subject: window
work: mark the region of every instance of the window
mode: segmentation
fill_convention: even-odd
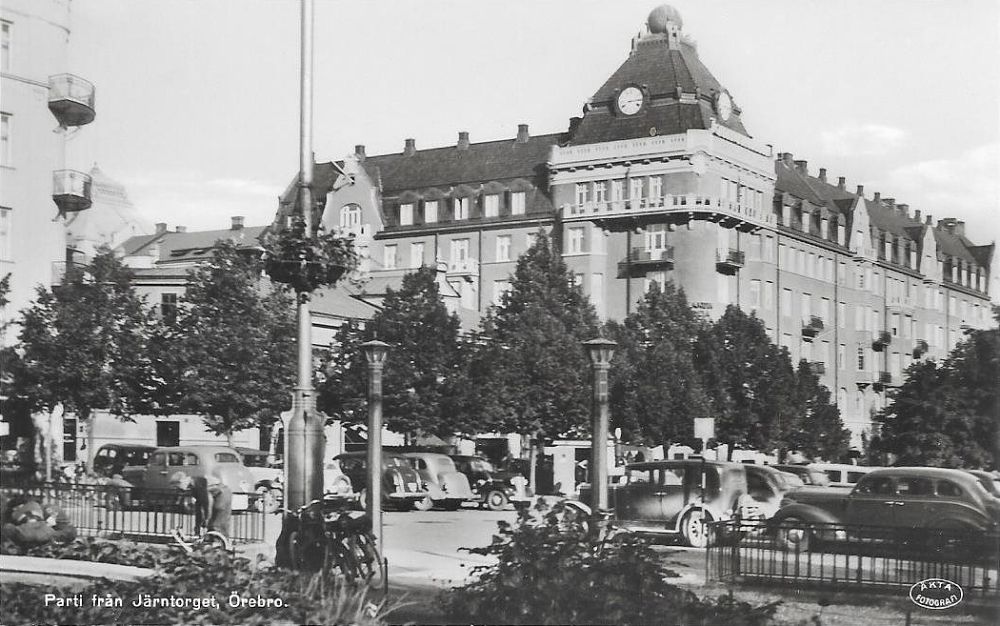
[[[410,203],[406,204],[402,204],[400,207],[400,226],[408,226],[413,224],[413,204]]]
[[[9,260],[11,257],[11,209],[6,207],[0,207],[0,260]]]
[[[603,281],[603,273],[593,273],[591,277],[591,299],[599,315],[603,315],[603,298],[604,294]]]
[[[510,235],[501,235],[497,237],[496,244],[496,261],[501,262],[510,261],[511,237]]]
[[[845,344],[839,344],[837,350],[837,367],[841,370],[845,369],[846,361],[846,348]]]
[[[424,263],[424,256],[425,246],[424,242],[415,242],[410,244],[410,268],[420,268]]]
[[[847,314],[846,304],[843,302],[838,302],[837,305],[838,327],[841,329],[845,329],[847,326],[846,318]]]
[[[914,496],[930,496],[934,494],[933,482],[930,479],[918,477],[901,477],[898,482],[898,494],[906,494]]]
[[[963,491],[961,487],[949,481],[942,480],[937,483],[937,493],[939,496],[950,497],[963,497]]]
[[[630,192],[630,199],[635,201],[639,201],[643,196],[643,182],[641,178],[635,178],[631,179]]]
[[[865,348],[863,345],[859,345],[857,349],[857,371],[862,372],[866,371]]]
[[[665,224],[654,224],[647,227],[645,235],[646,250],[666,250],[666,237],[667,229]]]
[[[469,218],[469,198],[454,198],[454,220],[465,220]]]
[[[821,298],[820,303],[820,308],[818,312],[819,317],[826,323],[829,319],[829,314],[830,300],[826,298]]]
[[[811,317],[811,295],[807,293],[801,293],[801,307],[800,312],[803,319],[804,323]]]
[[[526,243],[526,248],[530,249],[535,245],[537,237],[537,233],[526,233],[525,239]]]
[[[761,280],[750,280],[750,288],[749,305],[752,310],[760,309],[761,303]]]
[[[340,222],[340,226],[345,229],[358,227],[361,223],[361,207],[356,204],[348,204],[341,209]]]
[[[450,242],[450,258],[451,262],[456,262],[463,261],[469,257],[469,239],[455,239]]]
[[[384,269],[396,269],[397,265],[397,245],[386,245],[384,248],[384,260],[383,265]]]
[[[867,317],[867,313],[865,308],[861,305],[856,305],[855,310],[855,331],[863,331],[865,328],[865,324]]]
[[[584,253],[583,246],[585,229],[581,227],[576,227],[568,229],[568,246],[567,253],[572,254]]]
[[[500,306],[503,301],[503,297],[511,288],[511,282],[508,280],[495,280],[493,286],[493,304],[496,306]]]
[[[888,477],[874,477],[867,480],[863,480],[857,485],[856,490],[859,493],[863,493],[879,495],[896,495],[895,486],[892,478]]]
[[[575,183],[575,189],[576,205],[583,205],[587,203],[589,199],[589,183]]]
[[[491,194],[484,197],[484,216],[487,218],[494,218],[499,216],[500,194]]]
[[[601,181],[594,184],[594,199],[595,203],[604,204],[607,200],[607,186],[605,182]]]
[[[764,244],[763,249],[764,260],[768,262],[775,262],[775,239],[770,236],[766,236],[764,240]]]
[[[161,319],[168,324],[173,324],[176,320],[178,308],[178,295],[175,293],[161,293],[160,313]]]
[[[511,195],[511,213],[514,215],[521,215],[525,213],[525,192],[521,191],[522,192],[513,192]]]
[[[0,21],[0,71],[7,72],[10,70],[10,55],[12,28],[12,23],[7,21]]]
[[[649,197],[653,200],[659,200],[662,196],[662,187],[663,179],[657,175],[649,178]]]
[[[619,179],[620,180],[613,180],[611,184],[611,202],[620,202],[624,200],[624,181]]]
[[[791,316],[791,311],[792,291],[786,288],[782,290],[781,296],[781,300],[780,304],[782,316]]]
[[[426,201],[424,209],[424,219],[425,223],[436,223],[438,219],[438,201]]]
[[[774,295],[775,285],[772,281],[767,281],[764,286],[763,301],[763,308],[767,310],[774,310]]]
[[[4,165],[8,166],[12,165],[12,147],[11,133],[12,115],[5,113],[0,113],[0,165]]]

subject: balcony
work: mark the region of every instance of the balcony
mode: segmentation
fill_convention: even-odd
[[[918,339],[916,342],[912,352],[913,359],[918,359],[928,352],[929,346],[927,342],[922,339]]]
[[[713,196],[692,194],[669,195],[629,200],[564,204],[559,208],[563,222],[593,221],[610,230],[625,230],[648,223],[663,222],[664,217],[677,216],[674,222],[686,222],[693,219],[715,222],[727,228],[734,228],[746,232],[752,232],[766,225],[773,225],[775,221],[773,214],[755,207],[748,203]]]
[[[90,175],[74,170],[58,170],[53,173],[53,199],[58,208],[60,215],[89,209],[92,205],[91,194],[92,181]]]
[[[813,361],[809,363],[810,367],[814,373],[820,376],[824,375],[826,372],[826,364],[821,361]]]
[[[880,331],[875,334],[872,343],[872,347],[874,351],[879,352],[883,351],[885,347],[891,344],[892,336],[890,332],[886,331]]]
[[[48,107],[62,127],[81,126],[88,124],[95,119],[95,90],[93,84],[83,78],[70,74],[57,74],[49,77],[49,88]]]
[[[632,248],[626,259],[618,263],[619,277],[636,276],[644,275],[649,270],[661,268],[672,268],[674,264],[674,247],[669,245],[663,248],[648,249],[639,247]]]
[[[734,274],[745,265],[745,253],[736,249],[728,248],[718,248],[716,251],[716,265],[719,272],[729,274]]]
[[[472,281],[478,278],[479,268],[477,260],[472,258],[463,258],[465,259],[453,260],[448,262],[446,274],[446,278],[462,278],[468,281]]]
[[[812,316],[803,319],[802,334],[803,340],[809,342],[819,334],[819,332],[823,330],[824,326],[823,320],[817,316]]]
[[[887,299],[887,306],[890,310],[899,311],[912,311],[915,307],[913,299],[911,297],[903,296],[892,296]]]

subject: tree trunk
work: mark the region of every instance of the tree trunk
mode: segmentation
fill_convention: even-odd
[[[234,447],[233,442],[233,432],[230,430],[226,432],[227,445],[231,448]]]
[[[537,432],[529,441],[529,488],[534,495],[538,495],[537,486],[537,471],[536,467],[538,459],[537,442]]]

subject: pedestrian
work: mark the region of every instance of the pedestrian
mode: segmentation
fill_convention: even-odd
[[[215,476],[207,476],[207,489],[211,497],[210,513],[207,525],[208,531],[214,531],[220,533],[228,538],[231,534],[232,500],[232,489]]]
[[[183,492],[181,498],[192,497],[195,517],[195,532],[200,535],[207,526],[210,518],[212,502],[212,496],[209,488],[208,477],[202,476],[191,476],[186,473],[178,471],[171,478],[170,482]]]

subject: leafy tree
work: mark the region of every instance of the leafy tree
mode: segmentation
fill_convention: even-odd
[[[949,467],[996,468],[1000,462],[1000,349],[1000,328],[970,331],[942,364],[929,360],[914,363],[907,369],[905,383],[895,391],[892,402],[877,419],[882,425],[880,435],[872,442],[876,452],[893,454],[897,464]]]
[[[211,261],[199,266],[190,273],[177,323],[178,330],[165,347],[174,350],[173,371],[167,374],[174,377],[183,393],[180,409],[201,415],[207,428],[215,434],[226,436],[230,443],[235,432],[257,426],[273,424],[280,412],[290,407],[291,393],[296,374],[296,323],[291,299],[285,290],[270,290],[262,281],[259,261],[240,253],[234,243],[221,239],[216,244]]]
[[[50,290],[39,288],[36,302],[22,312],[20,339],[22,353],[14,371],[13,394],[34,412],[50,412],[60,405],[88,426],[88,454],[93,455],[92,417],[95,410],[106,410],[122,419],[144,412],[154,385],[148,343],[157,323],[152,311],[135,292],[130,282],[132,273],[121,264],[112,251],[105,248],[99,251],[87,268],[68,267],[63,284]]]
[[[696,355],[696,365],[707,383],[716,417],[716,440],[728,446],[730,459],[734,447],[763,450],[787,447],[784,435],[789,423],[793,423],[804,411],[796,392],[796,378],[787,351],[776,346],[770,341],[760,320],[731,305],[708,333],[700,335]]]
[[[485,343],[470,368],[470,381],[467,390],[476,397],[487,396],[481,404],[486,424],[503,431],[519,433],[533,438],[537,445],[544,438],[586,431],[590,412],[591,386],[589,361],[581,342],[596,337],[598,325],[595,311],[578,286],[574,284],[572,275],[544,232],[539,232],[535,244],[518,260],[511,287],[496,310],[484,320],[482,332]],[[534,462],[530,479],[534,488]]]
[[[832,404],[829,390],[823,385],[809,363],[803,360],[799,364],[797,375],[797,388],[798,400],[803,410],[796,418],[785,421],[782,437],[784,446],[790,450],[797,450],[811,457],[820,457],[827,460],[837,459],[849,452],[850,433],[845,429],[837,406]]]
[[[668,282],[662,290],[656,284],[649,290],[636,311],[621,324],[609,323],[607,328],[610,337],[618,342],[610,373],[610,401],[613,425],[621,427],[627,439],[652,445],[688,442],[693,438],[693,418],[712,416],[712,406],[693,364],[692,342],[701,324],[688,305],[684,293]]]
[[[331,355],[324,369],[329,376],[318,389],[321,409],[346,421],[364,421],[366,414],[367,366],[360,343],[376,338],[391,345],[384,372],[383,385],[383,413],[386,426],[409,437],[419,434],[451,435],[458,431],[470,431],[456,420],[463,370],[458,341],[460,324],[457,316],[448,312],[441,297],[434,268],[424,267],[405,276],[399,291],[388,290],[383,307],[363,329],[358,325],[345,325],[337,335],[338,350]]]

